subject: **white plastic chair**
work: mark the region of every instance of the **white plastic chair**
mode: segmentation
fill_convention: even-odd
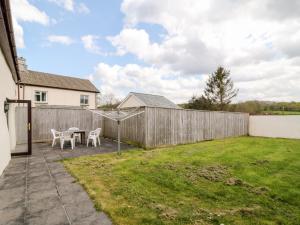
[[[76,142],[76,138],[80,143],[81,138],[81,134],[77,133],[74,133],[73,135],[75,139]],[[69,131],[79,131],[80,129],[76,127],[72,127],[67,130]]]
[[[101,143],[100,142],[100,138],[101,128],[97,128],[96,130],[92,131],[89,132],[87,140],[87,148],[89,144],[89,140],[92,140],[93,145],[96,147],[97,147],[97,140],[99,144],[99,147]]]
[[[56,129],[51,129],[52,137],[53,135],[52,148],[53,148],[56,143],[56,139],[60,139],[61,133],[61,132],[54,130]]]
[[[71,131],[65,131],[61,133],[60,140],[61,148],[63,151],[65,141],[70,141],[71,143],[71,148],[74,149],[75,145],[75,138],[73,136],[73,132]]]

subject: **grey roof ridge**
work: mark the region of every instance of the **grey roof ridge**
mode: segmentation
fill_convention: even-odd
[[[163,97],[167,99],[165,96],[156,94],[152,94],[139,92],[129,92],[132,94],[138,94],[147,95],[158,96]],[[169,99],[168,98],[168,100],[169,100]]]

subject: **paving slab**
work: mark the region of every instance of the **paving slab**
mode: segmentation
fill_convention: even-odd
[[[49,186],[45,189],[41,189],[36,191],[30,192],[27,193],[27,199],[30,201],[44,201],[46,199],[53,197],[58,197],[58,194],[55,186],[54,185],[50,187]]]
[[[23,204],[25,196],[24,195],[25,191],[25,187],[17,187],[19,188],[5,189],[0,190],[0,200],[1,198],[0,210],[6,208],[12,208],[17,206]]]
[[[76,220],[71,224],[73,225],[110,225],[112,224],[110,219],[108,218],[106,214],[102,213],[98,213],[100,214],[94,214],[87,217]]]
[[[31,225],[69,225],[70,223],[61,205],[57,206],[59,207],[55,207],[48,210],[46,210],[42,212],[34,214],[28,214],[26,217],[26,222]]]
[[[10,189],[19,187],[23,187],[25,185],[26,179],[26,175],[24,174],[20,174],[22,175],[16,174],[18,175],[10,176],[5,176],[1,179],[0,184],[0,190]]]
[[[104,213],[95,210],[93,203],[83,188],[66,170],[59,160],[87,155],[101,154],[116,151],[117,147],[117,142],[106,139],[101,139],[101,147],[92,147],[78,146],[73,150],[67,148],[62,151],[57,144],[53,149],[49,143],[43,143],[33,144],[33,152],[31,156],[17,157],[12,158],[9,164],[0,178],[0,197],[1,201],[0,208],[0,225],[20,225],[24,224],[33,225],[111,225],[112,223],[108,216]],[[132,148],[131,146],[122,144],[122,149],[126,150]]]
[[[30,216],[34,216],[35,217],[39,214],[54,208],[60,208],[61,210],[61,203],[59,197],[56,195],[52,195],[54,196],[44,197],[42,201],[40,200],[32,199],[28,200],[27,205],[27,212]]]
[[[9,208],[7,208],[0,210],[0,225],[18,225],[25,224],[24,217],[25,210],[24,206],[21,205],[21,206]]]

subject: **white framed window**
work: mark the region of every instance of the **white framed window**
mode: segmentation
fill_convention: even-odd
[[[47,92],[45,91],[35,91],[34,99],[36,103],[47,103]]]
[[[80,105],[89,105],[89,96],[87,95],[80,95]]]

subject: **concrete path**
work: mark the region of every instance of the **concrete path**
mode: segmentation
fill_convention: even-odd
[[[0,179],[0,225],[20,225],[24,224],[33,225],[104,225],[112,224],[109,218],[102,212],[97,212],[94,207],[92,202],[85,191],[65,169],[62,163],[57,161],[64,158],[77,157],[83,155],[98,154],[115,151],[116,147],[116,143],[103,138],[101,148],[94,148],[78,147],[73,150],[69,149],[62,151],[57,147],[52,149],[49,144],[35,144],[33,147],[33,155],[28,157],[23,157],[13,158]],[[126,145],[122,145],[123,150],[131,147]]]

